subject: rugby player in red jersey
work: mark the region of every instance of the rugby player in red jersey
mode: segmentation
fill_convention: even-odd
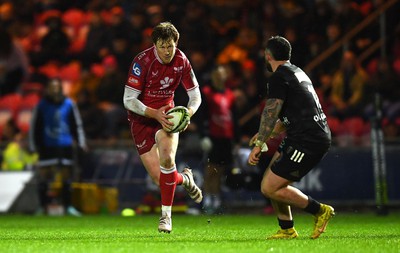
[[[198,83],[190,63],[184,53],[177,48],[179,33],[173,24],[167,22],[163,22],[154,27],[151,35],[153,46],[141,52],[133,59],[126,83],[123,101],[128,113],[131,133],[142,162],[147,171],[155,183],[159,185],[161,193],[161,215],[158,228],[160,232],[171,232],[172,228],[171,211],[176,185],[183,185],[192,199],[199,204],[202,200],[202,192],[193,180],[193,175],[190,169],[186,168],[182,173],[178,173],[175,162],[175,158],[179,140],[179,133],[168,133],[162,129],[172,125],[167,119],[172,116],[166,116],[166,111],[174,106],[174,93],[179,85],[183,85],[188,94],[189,100],[187,106],[190,117],[196,112],[202,102]]]

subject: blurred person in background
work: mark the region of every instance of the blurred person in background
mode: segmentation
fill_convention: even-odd
[[[400,117],[400,76],[396,75],[396,74],[389,59],[384,58],[374,60],[371,65],[375,65],[369,72],[370,77],[366,83],[365,94],[365,105],[364,114],[366,119],[370,120],[376,116],[375,97],[378,93],[381,98],[382,114],[383,120],[383,129],[386,137],[392,138],[397,137],[400,133],[399,121]]]
[[[124,92],[124,87],[119,85],[114,85],[117,83],[123,83],[126,77],[119,71],[118,67],[118,63],[113,55],[109,55],[104,58],[102,64],[104,67],[105,73],[100,79],[96,89],[96,97],[98,101],[97,106],[102,111],[102,115],[106,118],[103,127],[103,137],[109,141],[114,142],[118,138],[119,134],[120,127],[126,118],[127,113],[126,112],[122,99]]]
[[[273,36],[267,42],[265,50],[265,58],[268,70],[273,73],[269,80],[267,97],[261,117],[258,133],[254,135],[250,141],[250,146],[254,146],[248,157],[248,163],[255,166],[259,163],[261,153],[268,150],[266,143],[272,137],[285,131],[286,135],[267,168],[261,183],[261,192],[270,199],[278,219],[280,229],[267,239],[286,239],[297,238],[298,234],[294,227],[294,222],[291,207],[300,208],[314,216],[314,228],[310,238],[316,239],[325,231],[327,223],[334,215],[334,210],[331,206],[320,203],[291,185],[294,182],[299,181],[320,162],[330,148],[331,142],[331,134],[327,121],[312,83],[308,76],[298,67],[290,63],[291,53],[291,46],[288,40],[279,36]]]
[[[332,107],[331,115],[342,120],[350,117],[362,115],[364,87],[368,77],[366,72],[359,63],[355,55],[352,51],[345,51],[342,56],[340,68],[333,74],[332,81],[331,99]]]
[[[211,148],[208,153],[207,163],[204,172],[204,182],[203,186],[204,194],[203,209],[208,214],[218,214],[222,212],[222,206],[221,185],[223,177],[228,170],[232,169],[233,165],[233,152],[235,140],[235,123],[233,110],[235,106],[235,93],[230,89],[224,86],[228,75],[226,67],[218,64],[212,72],[212,76],[211,85],[202,87],[202,92],[204,96],[206,109],[202,109],[206,111],[207,132],[205,135],[211,143]]]
[[[123,98],[124,104],[128,112],[131,134],[142,162],[155,184],[159,185],[161,193],[161,215],[158,228],[159,232],[164,232],[168,233],[172,231],[172,207],[176,186],[181,185],[185,188],[191,198],[198,204],[202,201],[202,192],[194,181],[192,171],[186,167],[182,173],[178,173],[176,166],[175,159],[179,141],[179,133],[168,133],[163,129],[171,127],[170,117],[166,113],[169,109],[174,107],[174,94],[179,84],[183,85],[189,98],[187,106],[190,118],[197,111],[201,103],[200,88],[188,58],[177,47],[180,34],[173,24],[169,22],[164,22],[155,26],[151,35],[153,46],[140,53],[134,58],[130,67]]]
[[[7,171],[11,171],[32,170],[34,166],[38,159],[38,154],[29,152],[28,149],[27,141],[24,135],[18,127],[14,120],[10,119],[5,125],[3,130],[3,134],[2,138],[7,144],[2,152],[1,170]]]
[[[71,43],[69,38],[67,34],[64,29],[64,25],[61,18],[61,13],[55,12],[49,15],[45,21],[46,29],[45,34],[40,38],[39,47],[32,55],[31,58],[34,65],[43,65],[50,61],[53,61],[60,64],[65,64],[69,59],[69,48]]]
[[[3,96],[7,94],[17,92],[24,81],[28,79],[29,75],[29,62],[27,56],[20,45],[15,41],[13,39],[11,35],[7,30],[0,27],[0,96]]]
[[[97,63],[101,61],[109,52],[111,47],[111,33],[103,19],[101,15],[101,11],[96,9],[92,9],[88,15],[89,19],[88,24],[88,31],[86,35],[85,44],[83,50],[81,54],[82,58],[81,60],[84,69],[88,70],[93,63]]]
[[[46,90],[44,96],[34,110],[31,121],[31,127],[29,131],[29,140],[30,150],[39,153],[38,174],[38,191],[41,208],[38,211],[38,215],[48,211],[47,209],[52,200],[49,195],[50,190],[50,184],[54,183],[56,179],[61,178],[61,199],[65,212],[70,215],[78,216],[82,215],[71,204],[71,184],[74,179],[74,141],[76,141],[80,148],[85,151],[87,150],[85,135],[80,114],[76,104],[69,98],[64,96],[61,81],[58,79],[51,79],[47,84]]]

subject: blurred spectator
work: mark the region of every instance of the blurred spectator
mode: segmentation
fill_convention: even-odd
[[[146,13],[148,18],[149,26],[150,27],[154,27],[165,20],[163,9],[161,5],[159,4],[150,4],[146,9]]]
[[[300,37],[299,33],[296,31],[294,27],[286,27],[284,33],[284,37],[288,39],[292,46],[293,52],[292,50],[291,61],[292,63],[301,68],[303,68],[304,67],[306,62],[309,62],[310,59],[308,57],[310,56],[309,49],[307,45],[306,41],[304,38]]]
[[[207,137],[211,144],[211,148],[208,154],[208,160],[204,174],[204,183],[203,188],[204,192],[203,209],[207,214],[222,213],[221,184],[222,178],[233,166],[233,152],[234,144],[235,130],[235,123],[233,110],[234,108],[235,94],[224,85],[227,79],[227,69],[220,65],[215,68],[212,73],[212,78],[211,85],[203,87],[202,91],[204,95],[208,118],[205,120],[208,122]]]
[[[82,56],[83,69],[89,69],[91,64],[101,62],[101,59],[105,57],[109,53],[109,49],[111,46],[111,35],[110,31],[107,27],[101,15],[101,12],[97,10],[94,10],[89,13],[89,26],[87,35],[85,41],[85,45],[83,49]]]
[[[285,0],[277,1],[277,9],[280,13],[280,21],[278,24],[280,29],[283,30],[285,26],[290,26],[295,27],[300,30],[303,26],[304,28],[305,13],[306,9],[305,8],[305,1]]]
[[[17,92],[23,82],[28,78],[29,74],[28,70],[29,66],[28,59],[25,53],[19,44],[15,42],[9,32],[4,29],[0,28],[0,96],[2,96],[10,93]]]
[[[112,39],[119,38],[123,38],[128,41],[129,45],[132,41],[132,37],[131,33],[132,29],[131,23],[130,23],[125,15],[125,13],[124,9],[120,6],[116,6],[112,8],[111,8],[110,12],[111,16],[110,21],[110,30]]]
[[[61,191],[61,201],[66,213],[71,215],[80,216],[80,214],[71,204],[71,184],[74,179],[74,139],[78,142],[79,147],[84,150],[87,149],[85,136],[79,111],[75,103],[70,99],[64,96],[61,81],[58,79],[51,79],[47,85],[46,89],[46,93],[37,106],[34,111],[31,122],[31,126],[29,134],[30,150],[39,152],[38,185],[38,191],[41,209],[38,210],[38,214],[46,212],[49,204],[58,198],[58,193],[52,200],[49,194],[53,191]],[[61,184],[60,189],[51,189],[51,185],[56,186],[54,185]],[[60,177],[60,181],[56,180]]]
[[[332,22],[333,21],[339,22],[340,26],[340,27],[344,28],[344,33],[345,33],[354,27],[361,21],[362,21],[362,15],[359,10],[360,9],[355,8],[354,1],[348,0],[339,0],[334,4],[332,5],[333,11],[334,9],[334,14],[332,18]]]
[[[101,77],[98,85],[96,91],[96,97],[98,100],[98,107],[102,111],[105,118],[105,125],[102,126],[103,130],[104,137],[110,141],[118,139],[120,128],[121,123],[125,122],[127,116],[125,107],[124,107],[122,98],[124,93],[124,86],[119,84],[124,84],[126,77],[118,69],[118,64],[114,56],[111,55],[104,58],[103,63],[105,70],[105,74]]]
[[[327,25],[323,35],[322,43],[321,41],[319,51],[318,53],[321,53],[328,49],[340,40],[343,35],[342,32],[342,28],[341,28],[339,23],[337,22],[332,22]],[[323,72],[333,74],[334,71],[336,71],[341,62],[343,52],[339,49],[334,52],[330,55],[328,60],[325,61],[321,66],[317,67],[317,69]]]
[[[325,32],[327,25],[328,27],[329,22],[331,22],[333,14],[333,10],[331,4],[329,0],[320,0],[318,1],[311,1],[315,3],[314,4],[314,5],[311,9],[309,15],[306,16],[305,19],[307,30],[310,33],[314,35],[323,35]]]
[[[370,77],[367,83],[365,101],[365,116],[368,120],[375,116],[375,94],[377,93],[381,96],[382,102],[382,110],[385,121],[384,128],[387,130],[386,133],[392,135],[389,137],[395,137],[399,133],[397,121],[400,119],[400,78],[395,73],[389,60],[387,59],[377,59],[370,64],[376,66],[371,69]]]
[[[142,10],[137,8],[133,10],[132,11],[129,16],[129,20],[131,27],[131,31],[130,31],[132,39],[130,47],[132,51],[132,55],[137,55],[140,51],[140,46],[143,41],[142,32],[146,28],[148,27],[146,16],[145,12]]]
[[[210,27],[214,38],[215,38],[216,43],[214,46],[215,52],[219,52],[236,36],[236,32],[239,30],[240,24],[240,8],[242,5],[243,0],[220,1],[206,0],[201,0],[200,2],[205,4],[207,11],[209,15],[208,23],[208,27]]]
[[[250,51],[257,43],[257,36],[254,30],[247,28],[241,28],[233,41],[224,47],[217,57],[217,64],[226,64],[233,61],[242,64],[250,57]]]
[[[110,52],[115,58],[117,62],[116,66],[118,72],[125,71],[127,66],[130,66],[131,62],[131,60],[130,56],[132,55],[132,51],[130,45],[130,41],[124,36],[117,35],[117,36],[112,39],[111,48]]]
[[[67,62],[69,58],[69,51],[70,41],[68,36],[64,30],[63,24],[61,18],[61,14],[58,12],[52,12],[50,16],[45,19],[45,34],[41,38],[39,44],[39,49],[32,55],[33,57],[32,61],[34,65],[42,65],[50,61],[53,61],[61,64]]]
[[[35,153],[31,153],[28,151],[27,142],[24,135],[23,135],[13,119],[10,119],[5,126],[3,130],[3,137],[7,143],[7,144],[2,153],[2,157],[1,170],[17,171],[26,170],[31,170],[33,166],[38,160],[38,155]]]
[[[199,50],[192,50],[194,51],[189,51],[188,56],[191,62],[193,68],[196,74],[196,77],[200,85],[210,83],[211,79],[211,72],[213,67],[212,65],[212,61],[211,57],[208,52],[203,51]]]
[[[0,28],[4,29],[8,29],[16,20],[16,17],[14,11],[14,6],[12,2],[10,1],[5,1],[2,3],[0,3]]]
[[[96,104],[91,101],[89,91],[86,89],[82,89],[77,95],[77,105],[81,115],[85,133],[86,137],[91,140],[103,139],[103,127],[98,126],[106,126],[105,118],[101,109],[96,106]]]
[[[181,38],[179,44],[182,49],[198,50],[204,54],[208,54],[208,51],[213,50],[213,46],[215,42],[210,30],[207,22],[209,19],[206,9],[200,2],[191,1],[186,4],[185,11],[185,15],[182,19],[180,25],[182,34],[187,35]]]
[[[331,105],[331,101],[332,83],[332,75],[328,73],[324,72],[322,72],[317,76],[317,80],[315,83],[315,87],[314,87],[318,96],[320,103],[325,112],[329,113],[330,114],[332,103]]]
[[[332,82],[332,87],[331,100],[333,107],[332,115],[340,119],[344,119],[349,117],[362,115],[362,111],[364,91],[364,87],[368,77],[365,71],[358,62],[353,52],[349,51],[344,51],[342,59],[340,69],[335,72]]]

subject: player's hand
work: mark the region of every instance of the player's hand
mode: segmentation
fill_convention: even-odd
[[[186,131],[186,130],[190,124],[190,118],[186,125],[180,132],[182,132]]]
[[[248,163],[251,165],[257,165],[260,159],[261,151],[261,147],[255,146],[254,147],[249,155],[248,159]]]
[[[166,113],[170,108],[169,104],[164,106],[156,110],[153,116],[153,118],[157,120],[162,126],[164,128],[168,128],[166,129],[173,127],[173,123],[172,123],[167,119],[174,117],[171,115],[167,115]]]

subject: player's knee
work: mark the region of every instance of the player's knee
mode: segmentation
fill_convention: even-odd
[[[160,161],[160,165],[164,168],[168,169],[173,167],[175,165],[174,160],[170,157],[163,159]]]
[[[271,198],[271,196],[273,193],[269,187],[265,185],[261,185],[261,193],[266,197]]]

